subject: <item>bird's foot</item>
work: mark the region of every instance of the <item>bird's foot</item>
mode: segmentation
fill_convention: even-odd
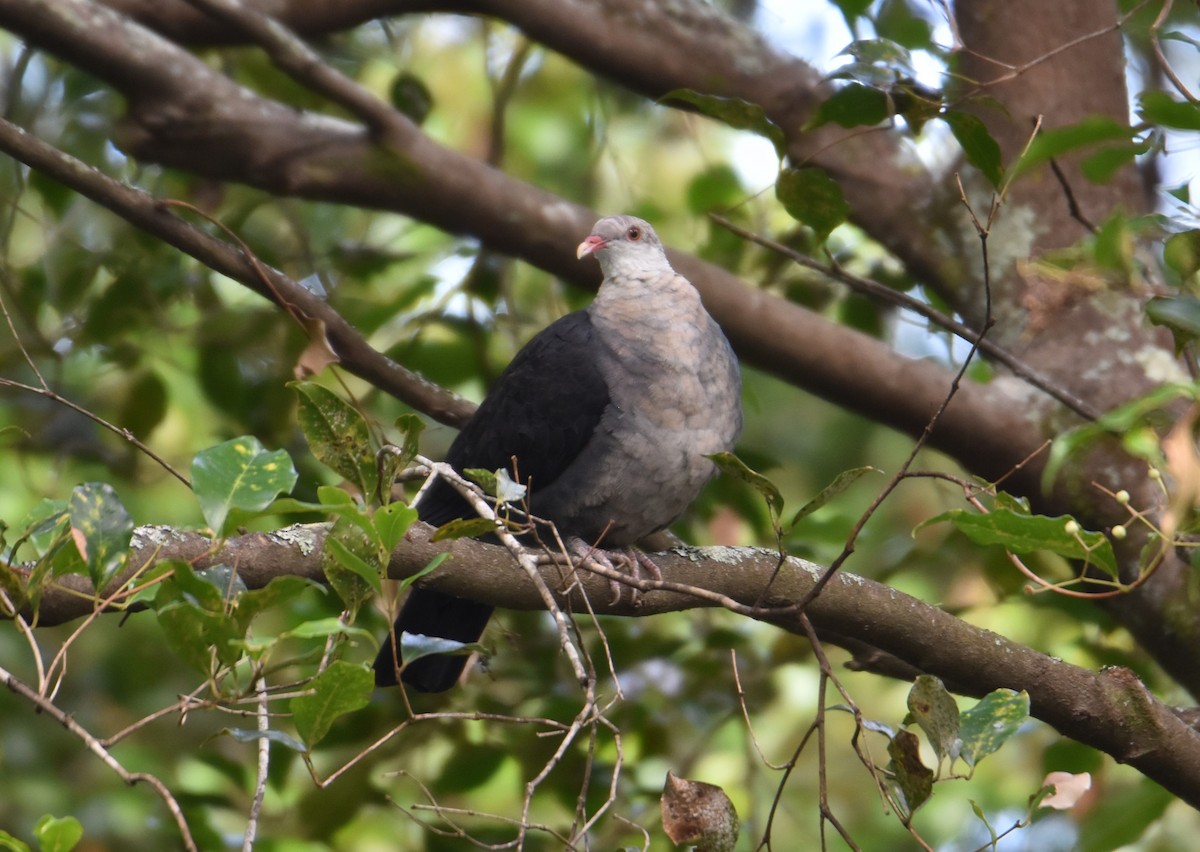
[[[593,546],[581,539],[572,537],[567,543],[571,553],[585,565],[590,561],[603,569],[602,573],[609,575],[609,585],[613,593],[612,604],[617,604],[621,600],[622,588],[626,585],[612,574],[626,574],[639,581],[642,579],[641,569],[645,568],[648,574],[657,581],[662,581],[662,571],[649,556],[632,548],[621,550],[605,550]],[[636,605],[640,592],[636,586],[632,586],[632,600]]]

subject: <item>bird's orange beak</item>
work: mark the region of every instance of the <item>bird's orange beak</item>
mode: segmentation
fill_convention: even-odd
[[[593,234],[587,237],[577,248],[577,258],[581,259],[586,256],[606,247],[608,243],[601,237]]]

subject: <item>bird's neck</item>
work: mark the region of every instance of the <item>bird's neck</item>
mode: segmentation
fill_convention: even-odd
[[[657,336],[684,328],[701,326],[707,318],[698,293],[690,283],[667,267],[664,272],[630,274],[606,278],[589,310],[593,322],[609,328],[615,336],[635,338],[640,335]]]
[[[644,278],[665,275],[673,275],[674,271],[663,254],[646,252],[638,253],[624,251],[606,250],[596,254],[606,282],[622,280],[628,278]]]

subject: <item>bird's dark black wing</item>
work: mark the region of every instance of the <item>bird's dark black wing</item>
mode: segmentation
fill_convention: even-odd
[[[573,462],[591,437],[610,401],[608,388],[598,368],[592,342],[593,328],[587,312],[575,312],[560,319],[535,336],[513,359],[449,449],[445,460],[460,472],[467,468],[508,469],[514,479],[531,485],[531,494],[549,485]],[[429,590],[413,589],[397,617],[394,634],[398,638],[403,631],[469,642],[479,639],[493,610],[485,604]],[[439,692],[451,688],[461,675],[467,657],[434,655],[415,660],[402,672],[404,681],[423,692]],[[433,482],[416,505],[421,519],[435,526],[473,514],[473,510],[452,487],[440,479]],[[395,685],[397,665],[395,649],[388,638],[374,664],[377,686]],[[538,507],[534,498],[534,512],[545,514],[547,507]]]
[[[445,460],[460,472],[466,468],[505,469],[520,483],[531,483],[533,495],[550,484],[573,462],[593,435],[610,400],[608,388],[598,368],[592,343],[593,329],[588,313],[581,311],[564,316],[534,337],[518,354],[494,384],[482,404],[452,444]],[[432,484],[417,506],[421,519],[437,527],[455,518],[472,516],[472,510],[453,488],[439,480]]]

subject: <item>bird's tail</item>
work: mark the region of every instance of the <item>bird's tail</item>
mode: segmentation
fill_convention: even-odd
[[[398,643],[402,632],[431,636],[469,643],[479,640],[494,608],[489,605],[428,590],[413,588],[396,619],[393,633],[386,637],[374,664],[376,686],[396,686],[399,666]],[[441,692],[452,688],[461,676],[469,657],[462,655],[435,654],[415,660],[404,669],[401,675],[403,682],[421,692]]]

